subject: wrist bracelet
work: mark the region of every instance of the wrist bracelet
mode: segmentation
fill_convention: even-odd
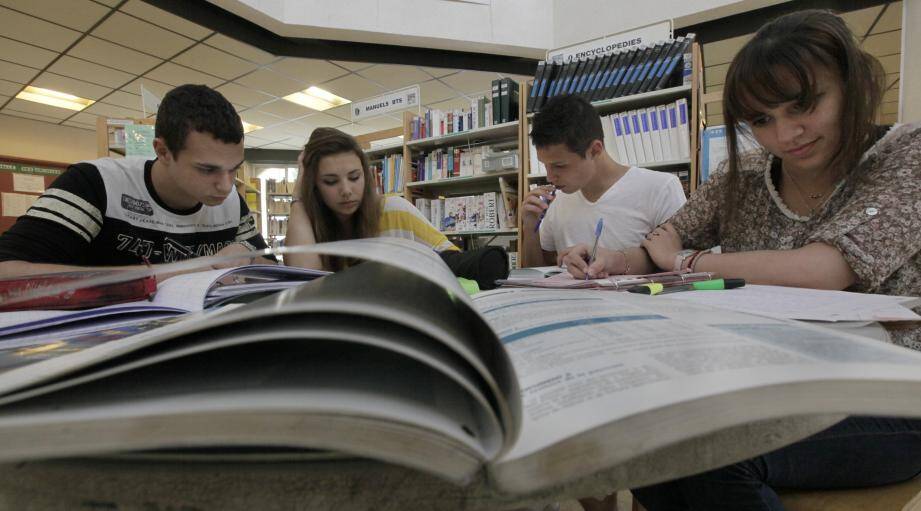
[[[696,272],[696,266],[702,258],[703,255],[711,253],[709,249],[707,250],[699,251],[695,254],[691,260],[688,265],[688,269],[692,272]]]
[[[683,249],[676,254],[673,271],[677,272],[682,270],[682,267],[686,259],[696,253],[695,251],[690,249]]]

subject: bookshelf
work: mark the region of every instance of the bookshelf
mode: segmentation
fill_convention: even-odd
[[[381,130],[356,137],[366,156],[376,178],[376,186],[379,193],[385,197],[392,196],[405,196],[405,172],[403,168],[404,150],[404,131],[402,127]]]
[[[699,183],[698,169],[699,165],[699,136],[703,121],[700,112],[702,104],[700,98],[702,90],[702,62],[699,44],[695,42],[690,45],[691,63],[691,74],[690,83],[648,92],[593,102],[592,104],[602,118],[619,113],[673,102],[682,99],[687,100],[689,149],[689,156],[685,158],[670,159],[634,164],[637,166],[650,169],[675,173],[687,172],[688,193],[693,193]],[[520,180],[519,197],[525,197],[533,185],[547,184],[547,175],[534,175],[530,170],[536,165],[532,160],[532,151],[522,151],[522,179]],[[529,148],[529,140],[530,124],[534,114],[526,112],[526,101],[521,101],[520,110],[521,125],[519,146]],[[519,218],[520,243],[525,238],[536,234],[524,232]],[[543,262],[522,260],[521,267],[541,265]],[[521,94],[521,98],[526,98],[532,84],[526,84]]]
[[[408,112],[404,114],[404,171],[406,178],[405,197],[430,218],[435,226],[449,238],[460,238],[459,243],[465,246],[490,242],[498,236],[509,236],[517,243],[518,228],[517,213],[519,206],[518,191],[521,178],[521,165],[520,124],[518,120],[469,129],[443,135],[411,140],[413,114]],[[435,174],[439,169],[434,161],[443,157],[451,162],[460,158],[451,173],[457,171],[460,175],[442,177]],[[502,161],[493,169],[482,169],[486,159]],[[441,221],[456,221],[462,225],[460,230]],[[425,164],[426,158],[430,162],[427,170]],[[419,178],[428,173],[429,179]],[[514,112],[519,115],[520,109]]]

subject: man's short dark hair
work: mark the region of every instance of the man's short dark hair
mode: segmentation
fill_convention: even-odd
[[[534,117],[532,124],[531,137],[536,147],[545,147],[558,144],[565,144],[568,149],[584,158],[587,150],[593,141],[597,139],[603,142],[604,138],[601,121],[599,115],[588,101],[580,96],[570,95],[553,97]]]
[[[193,131],[208,133],[224,143],[237,144],[243,140],[243,129],[241,120],[231,103],[218,92],[204,85],[185,84],[175,88],[166,94],[159,105],[155,126],[155,136],[164,140],[166,146],[175,157],[184,149],[188,134]]]

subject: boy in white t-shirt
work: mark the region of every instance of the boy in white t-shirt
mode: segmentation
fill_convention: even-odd
[[[553,265],[568,248],[581,244],[591,246],[594,242],[594,231],[599,218],[605,219],[598,246],[612,250],[638,246],[646,235],[673,215],[686,201],[680,182],[675,175],[636,167],[627,167],[613,160],[604,147],[601,120],[589,102],[579,96],[565,95],[553,99],[536,114],[532,123],[531,137],[536,147],[538,160],[546,166],[548,179],[556,189],[555,196],[549,186],[534,189],[525,197],[523,211],[524,242],[523,246],[525,261],[530,265]]]

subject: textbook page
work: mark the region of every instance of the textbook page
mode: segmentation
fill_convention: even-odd
[[[819,378],[864,380],[902,378],[921,384],[921,353],[847,335],[773,319],[710,309],[656,297],[585,290],[502,289],[478,295],[473,300],[509,352],[519,380],[522,398],[522,428],[516,444],[493,468],[495,478],[508,491],[523,491],[589,474],[622,462],[656,446],[727,427],[776,416],[733,416],[730,412],[690,418],[700,406],[685,409],[688,403],[748,390]],[[683,414],[689,422],[659,435],[647,436],[657,423],[645,424],[641,431],[619,431],[618,421],[630,422],[662,411]],[[747,413],[793,415],[779,410],[742,408]],[[780,407],[801,404],[775,400]]]
[[[760,285],[748,285],[737,289],[709,292],[684,292],[669,294],[668,298],[708,306],[728,309],[736,311],[789,319],[819,321],[921,321],[921,317],[908,308],[918,306],[921,302],[914,297],[884,295]]]

